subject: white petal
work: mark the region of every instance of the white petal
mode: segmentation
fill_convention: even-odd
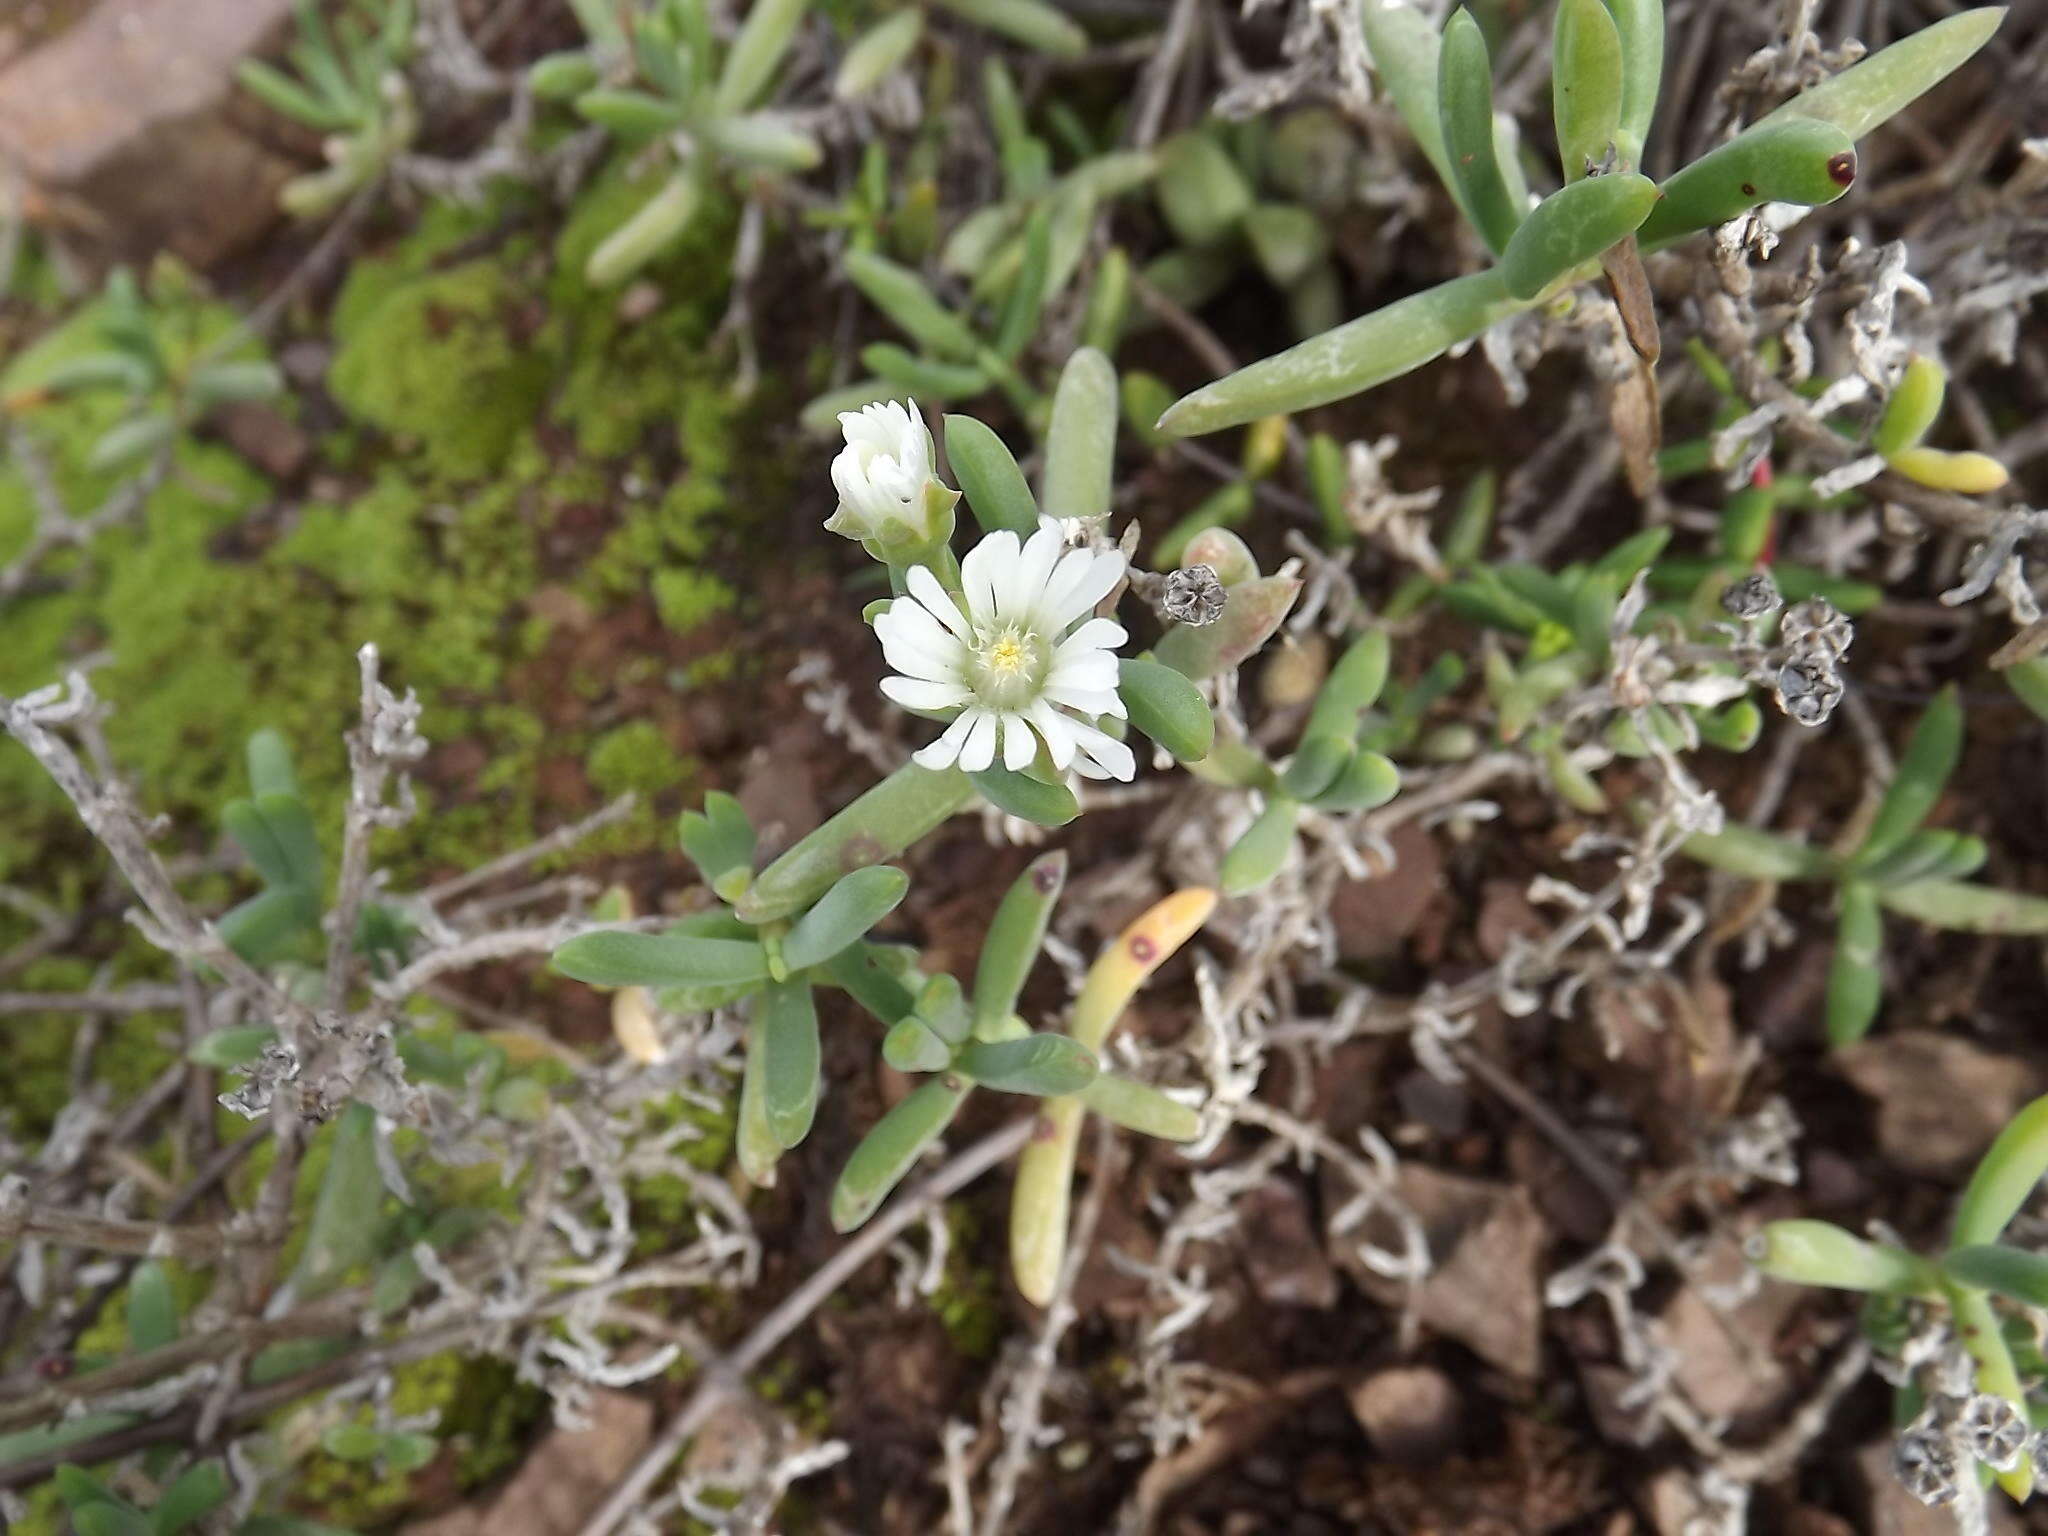
[[[1135,776],[1135,757],[1127,745],[1084,723],[1076,721],[1071,726],[1080,755],[1075,766],[1082,776],[1096,778],[1107,777],[1130,782]]]
[[[1012,713],[1002,716],[1002,731],[1004,766],[1012,772],[1020,772],[1031,764],[1037,753],[1037,740],[1022,715]]]
[[[963,593],[970,621],[978,627],[988,626],[997,619],[996,595],[999,583],[1019,558],[1018,540],[1013,532],[1000,530],[983,538],[963,560],[961,569]]]
[[[880,687],[885,696],[909,710],[942,710],[967,703],[972,697],[971,691],[961,684],[890,675],[881,681]]]
[[[1063,541],[1056,530],[1042,528],[1023,542],[1020,557],[1003,592],[1001,616],[1006,621],[1028,622],[1033,616],[1048,579],[1062,553]]]
[[[1044,741],[1055,769],[1064,772],[1075,757],[1076,744],[1070,721],[1041,699],[1033,702],[1025,711],[1026,716]]]
[[[1074,551],[1067,555],[1056,570],[1038,610],[1040,623],[1049,630],[1057,631],[1088,613],[1104,598],[1123,576],[1126,562],[1120,553],[1092,554],[1086,551]]]
[[[961,682],[966,652],[959,641],[944,630],[927,612],[914,603],[900,602],[873,622],[890,667],[908,676],[938,682]]]
[[[1055,683],[1046,687],[1042,695],[1049,703],[1085,716],[1108,715],[1119,719],[1127,717],[1127,711],[1119,694],[1112,688],[1095,689]]]
[[[1064,658],[1070,651],[1092,649],[1111,651],[1124,644],[1128,638],[1127,631],[1113,619],[1099,617],[1089,619],[1060,643],[1055,652],[1056,658]]]
[[[933,743],[913,754],[913,759],[917,764],[930,770],[940,770],[952,765],[957,757],[970,729],[977,718],[986,718],[983,712],[970,709],[959,715]]]
[[[1119,671],[1115,657],[1101,652],[1084,652],[1080,656],[1056,661],[1047,678],[1047,686],[1099,690],[1114,689],[1118,683]]]
[[[994,760],[997,729],[997,715],[983,708],[967,711],[963,718],[971,719],[971,726],[959,753],[959,766],[965,772],[978,772],[990,767]]]
[[[963,641],[971,641],[972,633],[952,598],[928,567],[914,565],[908,572],[906,578],[909,594],[941,623]]]

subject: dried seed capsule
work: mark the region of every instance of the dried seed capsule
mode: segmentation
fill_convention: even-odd
[[[1726,588],[1720,598],[1722,608],[1733,617],[1744,620],[1760,618],[1778,609],[1783,601],[1774,580],[1768,571],[1757,570]]]
[[[2019,1409],[2004,1397],[1991,1393],[1976,1393],[1964,1401],[1956,1417],[1956,1427],[1964,1445],[1980,1460],[2002,1473],[2016,1466],[2027,1448],[2031,1427]]]
[[[1207,564],[1193,564],[1167,574],[1161,606],[1165,616],[1171,620],[1199,627],[1214,623],[1222,615],[1228,596],[1215,570]]]
[[[1801,724],[1815,727],[1827,720],[1843,695],[1844,687],[1830,659],[1823,654],[1804,652],[1793,656],[1780,668],[1775,685],[1776,699],[1781,709]]]
[[[1944,1436],[1925,1423],[1917,1423],[1901,1432],[1894,1449],[1894,1470],[1907,1491],[1924,1504],[1934,1508],[1954,1502],[1959,1492],[1955,1454]]]

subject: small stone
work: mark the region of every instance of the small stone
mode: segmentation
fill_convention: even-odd
[[[2026,1100],[2038,1091],[2036,1075],[2022,1059],[1988,1051],[1951,1033],[1920,1030],[1894,1030],[1837,1052],[1833,1060],[1846,1079],[1876,1103],[1878,1140],[1893,1165],[1915,1175],[1954,1175],[1975,1161]]]
[[[1723,609],[1733,617],[1744,620],[1759,618],[1776,610],[1782,605],[1782,598],[1769,571],[1759,569],[1724,589],[1720,599]]]
[[[1464,1406],[1456,1387],[1445,1373],[1429,1366],[1398,1366],[1377,1371],[1351,1388],[1348,1396],[1353,1413],[1379,1454],[1391,1460],[1410,1462],[1436,1461],[1458,1450]]]
[[[1169,619],[1195,627],[1201,627],[1214,623],[1221,617],[1227,602],[1227,592],[1213,568],[1205,564],[1192,564],[1167,574],[1161,602],[1162,610]]]

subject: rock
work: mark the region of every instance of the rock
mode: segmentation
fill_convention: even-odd
[[[0,160],[26,184],[26,211],[33,222],[60,230],[92,251],[116,260],[139,260],[167,247],[195,266],[214,262],[276,220],[276,192],[296,168],[243,127],[261,121],[252,108],[236,109],[236,62],[280,39],[292,12],[291,0],[101,0],[67,29],[0,68]]]
[[[1338,1298],[1338,1279],[1313,1228],[1304,1194],[1292,1183],[1275,1177],[1252,1191],[1239,1204],[1240,1224],[1244,1235],[1246,1263],[1255,1293],[1268,1305],[1329,1309]]]
[[[1547,1240],[1547,1228],[1525,1189],[1449,1174],[1415,1164],[1404,1164],[1396,1177],[1396,1194],[1421,1221],[1435,1267],[1416,1297],[1419,1319],[1429,1330],[1462,1343],[1501,1370],[1521,1378],[1534,1377],[1540,1365],[1542,1309],[1538,1268]],[[1370,1297],[1389,1308],[1401,1305],[1406,1286],[1370,1271],[1357,1257],[1356,1244],[1361,1236],[1393,1248],[1392,1224],[1374,1218],[1362,1233],[1329,1235],[1330,1252]],[[1356,1193],[1340,1175],[1328,1174],[1336,1183],[1325,1190],[1325,1209],[1339,1214]]]
[[[1348,1394],[1353,1413],[1379,1453],[1392,1460],[1422,1462],[1437,1460],[1456,1451],[1461,1438],[1462,1400],[1446,1373],[1429,1366],[1399,1366],[1377,1371],[1355,1385]]]
[[[1868,1536],[1954,1536],[1959,1527],[1953,1511],[1925,1506],[1904,1488],[1893,1471],[1893,1444],[1888,1437],[1865,1448],[1857,1455],[1855,1467],[1868,1499],[1867,1519],[1856,1527]],[[2009,1500],[1994,1490],[1987,1496],[1988,1536],[2018,1536],[2023,1527]]]
[[[1774,1340],[1801,1302],[1803,1293],[1798,1287],[1766,1283],[1753,1296],[1718,1315],[1707,1305],[1696,1283],[1680,1286],[1660,1316],[1667,1340],[1676,1357],[1674,1380],[1694,1405],[1710,1419],[1737,1418],[1766,1409],[1781,1399],[1788,1385],[1786,1371],[1773,1352]],[[1736,1244],[1718,1240],[1701,1258],[1698,1273],[1706,1284],[1726,1284],[1740,1274],[1745,1262]]]
[[[510,1478],[493,1495],[427,1521],[410,1522],[403,1531],[410,1536],[574,1536],[648,1444],[653,1433],[653,1404],[620,1391],[596,1390],[588,1403],[588,1426],[582,1429],[554,1428],[537,1442]]]
[[[1442,862],[1433,837],[1418,824],[1410,822],[1397,829],[1388,840],[1398,860],[1391,870],[1371,880],[1348,880],[1338,883],[1330,900],[1329,915],[1336,934],[1341,958],[1352,963],[1371,963],[1395,958],[1423,920],[1433,898],[1442,891]]]
[[[1993,1054],[1952,1033],[1906,1030],[1883,1034],[1836,1053],[1835,1060],[1845,1077],[1876,1103],[1878,1140],[1892,1163],[1909,1172],[1934,1175],[1958,1173],[1974,1162],[2021,1106],[2038,1091],[2036,1071],[2020,1058]]]

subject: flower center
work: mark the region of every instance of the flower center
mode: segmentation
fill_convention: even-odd
[[[1030,701],[1042,687],[1049,660],[1048,648],[1040,637],[1018,624],[1012,623],[979,634],[971,652],[970,680],[976,694],[989,706],[1012,711]]]

